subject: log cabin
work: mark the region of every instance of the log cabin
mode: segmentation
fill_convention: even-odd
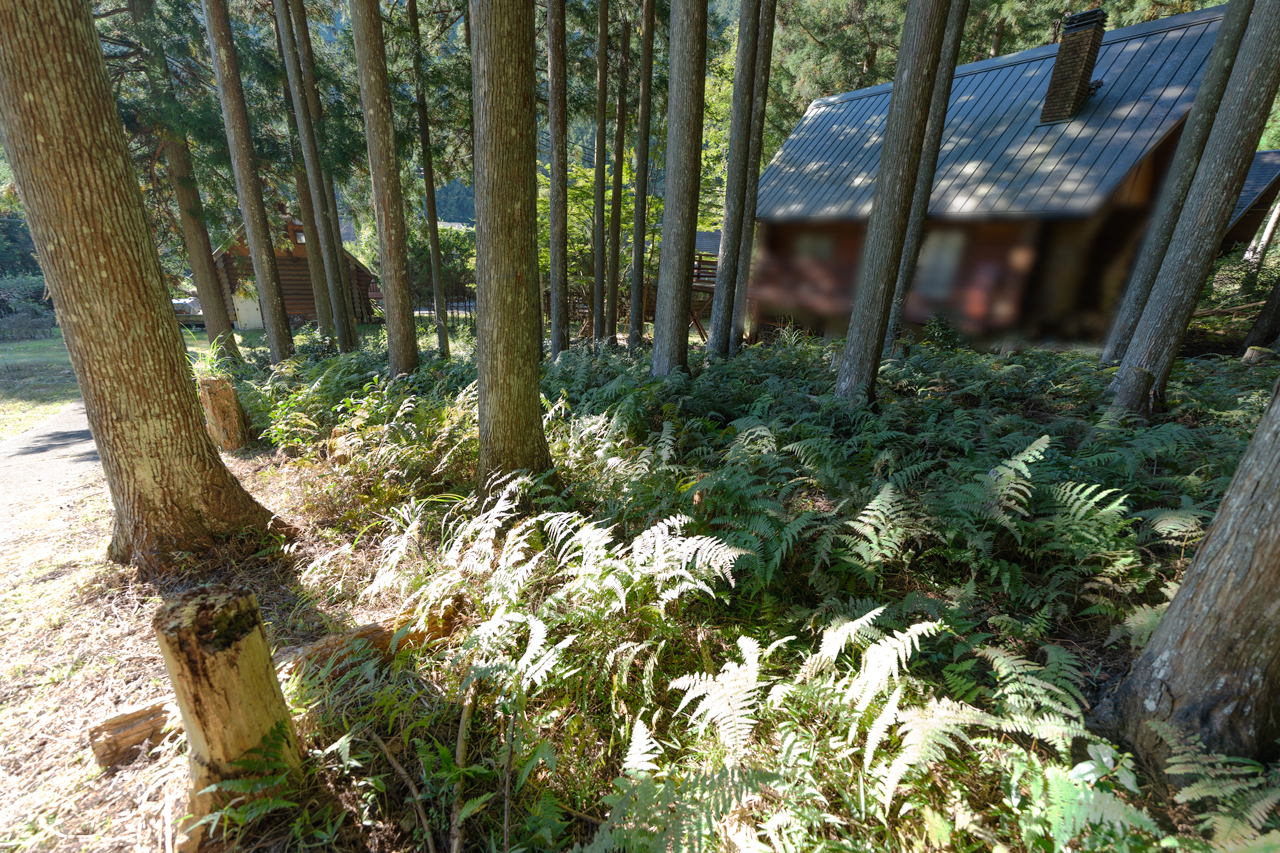
[[[276,241],[275,254],[287,315],[295,322],[315,322],[317,315],[307,255],[308,250],[301,222],[293,216],[285,215]],[[234,238],[213,254],[224,298],[236,329],[259,329],[263,327],[262,315],[255,290],[245,287],[246,279],[252,280],[253,272],[243,226]],[[373,305],[383,298],[377,277],[345,248],[343,254],[351,281],[353,309],[358,323],[373,323],[375,318]]]
[[[1106,13],[1096,9],[1065,18],[1061,42],[958,67],[955,74],[926,221],[925,239],[904,315],[909,324],[942,314],[971,335],[1007,331],[1085,339],[1101,337],[1125,282],[1204,70],[1225,5],[1106,31]],[[757,254],[752,275],[753,328],[784,318],[836,338],[845,335],[870,210],[892,83],[815,100],[760,177],[757,207]]]

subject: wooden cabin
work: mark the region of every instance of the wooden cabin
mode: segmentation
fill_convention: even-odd
[[[962,66],[956,69],[916,276],[906,307],[906,321],[915,324],[941,313],[970,334],[1009,330],[1083,338],[1102,336],[1119,297],[1205,67],[1225,6],[1220,6],[1106,32],[1106,14],[1097,9],[1067,17],[1060,43]],[[758,320],[786,317],[837,338],[846,332],[873,196],[892,83],[814,101],[760,178],[757,209],[758,251],[750,291]]]
[[[275,256],[287,314],[293,322],[314,322],[317,316],[307,255],[308,250],[301,222],[294,217],[285,215],[280,222],[281,229],[276,236]],[[256,292],[250,293],[243,285],[246,278],[252,279],[253,270],[242,226],[235,239],[214,253],[213,257],[228,310],[236,329],[258,329],[264,326]],[[376,277],[353,255],[344,249],[343,254],[352,286],[352,303],[358,323],[374,323],[373,303],[383,298]]]
[[[1230,225],[1221,245],[1221,252],[1229,252],[1241,246],[1251,243],[1264,223],[1280,192],[1280,151],[1257,151],[1247,176],[1239,199],[1233,211]]]

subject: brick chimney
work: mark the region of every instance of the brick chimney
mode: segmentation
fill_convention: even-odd
[[[1100,8],[1065,17],[1063,30],[1040,120],[1041,124],[1071,120],[1094,88],[1092,84],[1092,75],[1105,31],[1107,14]]]

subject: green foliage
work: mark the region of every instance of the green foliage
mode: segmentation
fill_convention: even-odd
[[[55,318],[51,303],[47,297],[44,279],[37,275],[0,277],[0,341],[26,340],[52,337],[55,333]]]

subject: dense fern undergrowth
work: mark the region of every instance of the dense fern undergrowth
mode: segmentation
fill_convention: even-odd
[[[355,844],[376,825],[395,827],[402,846],[447,845],[451,826],[462,826],[468,849],[1019,850],[1275,849],[1280,843],[1280,783],[1266,767],[1207,754],[1168,731],[1182,789],[1155,784],[1098,728],[1089,711],[1151,634],[1267,403],[1278,369],[1215,356],[1182,361],[1169,389],[1170,410],[1151,426],[1107,420],[1096,404],[1110,378],[1091,353],[1030,351],[1002,357],[926,341],[885,364],[876,411],[833,398],[835,347],[793,334],[667,381],[648,378],[648,358],[576,348],[543,369],[544,422],[560,481],[512,478],[482,500],[473,494],[477,436],[474,362],[464,333],[450,362],[427,360],[416,374],[388,382],[378,341],[342,357],[304,339],[301,356],[269,373],[240,376],[240,394],[266,441],[284,448],[303,470],[314,533],[330,546],[301,576],[332,599],[389,601],[412,611],[419,625],[453,625],[445,639],[401,654],[390,668],[376,662],[300,677],[288,686],[313,752],[307,782],[217,817],[228,834],[281,833],[294,844]]]

